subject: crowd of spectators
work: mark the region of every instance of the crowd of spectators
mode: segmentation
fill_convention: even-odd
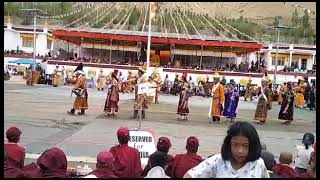
[[[242,72],[251,73],[264,73],[266,70],[266,64],[264,60],[253,62],[252,60],[251,63],[247,62],[242,62],[238,65],[234,63],[226,63],[223,67],[218,61],[215,66],[209,65],[201,65],[201,67],[195,64],[190,66],[182,65],[178,67],[174,66],[170,61],[167,65],[160,66],[163,68],[175,68],[188,69],[199,70],[222,71]],[[104,58],[84,57],[78,57],[78,53],[68,52],[62,49],[58,49],[60,50],[54,52],[50,51],[43,56],[38,54],[37,58],[42,58],[46,60],[49,59],[61,59],[65,61],[83,62],[92,63],[101,63],[123,65],[133,65],[138,66],[144,62],[135,61],[131,58],[128,57],[124,59],[122,59],[115,57],[112,58],[111,63],[108,57]],[[314,64],[311,69],[299,68],[298,64],[296,61],[294,64],[293,62],[289,68],[286,64],[281,71],[286,72],[295,72],[311,74],[316,74],[316,65]],[[32,53],[27,53],[21,50],[14,50],[8,51],[8,50],[3,53],[7,54],[26,56],[32,56]]]
[[[260,142],[259,136],[255,128],[250,123],[238,121],[231,125],[223,142],[220,153],[214,154],[204,159],[197,153],[200,143],[197,137],[191,136],[187,139],[186,146],[186,152],[174,156],[170,155],[170,151],[171,143],[169,137],[160,137],[157,143],[157,151],[150,155],[148,163],[144,169],[142,169],[139,152],[137,149],[127,146],[130,139],[128,128],[118,128],[117,135],[119,144],[101,152],[97,156],[96,169],[90,172],[86,173],[85,178],[138,178],[144,177],[149,178],[160,178],[205,177],[209,178],[220,177],[232,177],[267,178],[271,177],[286,178],[316,178],[316,148],[314,135],[310,133],[306,133],[303,137],[302,142],[303,146],[297,148],[296,156],[293,157],[292,152],[281,152],[278,161],[275,157],[272,152],[268,151],[266,144]],[[7,130],[6,134],[8,141],[4,143],[4,177],[7,178],[68,178],[72,176],[68,170],[68,162],[65,154],[61,149],[54,147],[47,150],[39,157],[35,163],[24,165],[26,150],[18,144],[22,133],[17,127],[12,127]]]

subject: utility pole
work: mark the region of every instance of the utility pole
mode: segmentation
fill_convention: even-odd
[[[43,11],[39,9],[19,9],[20,12],[25,13],[28,15],[29,15],[33,16],[34,20],[34,27],[33,44],[33,69],[31,70],[35,71],[36,61],[36,24],[37,16],[42,15],[47,15],[47,12]]]

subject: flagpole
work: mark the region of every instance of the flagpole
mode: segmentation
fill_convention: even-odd
[[[151,38],[151,2],[149,2],[149,22],[148,37],[147,52],[147,68],[149,67],[150,63],[150,54]]]

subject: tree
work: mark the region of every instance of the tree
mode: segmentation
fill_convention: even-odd
[[[280,22],[279,23],[279,18],[277,17],[274,18],[273,26],[278,26]]]
[[[298,14],[297,8],[295,8],[295,10],[292,15],[291,22],[292,27],[295,27],[299,25],[299,21],[300,21]]]

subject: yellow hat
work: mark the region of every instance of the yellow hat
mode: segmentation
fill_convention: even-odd
[[[213,76],[213,78],[217,78],[220,79],[221,77],[219,73],[218,72],[217,70]]]
[[[268,83],[268,80],[267,80],[263,78],[261,80],[261,84],[265,84]]]
[[[148,82],[149,78],[146,77],[146,76],[142,76],[144,77],[141,77],[140,83],[144,83]]]
[[[156,69],[154,69],[152,74],[160,75],[160,74],[159,70],[155,68]]]
[[[147,65],[145,63],[140,69],[139,67],[139,71],[143,72],[144,73],[145,73],[147,69]]]

